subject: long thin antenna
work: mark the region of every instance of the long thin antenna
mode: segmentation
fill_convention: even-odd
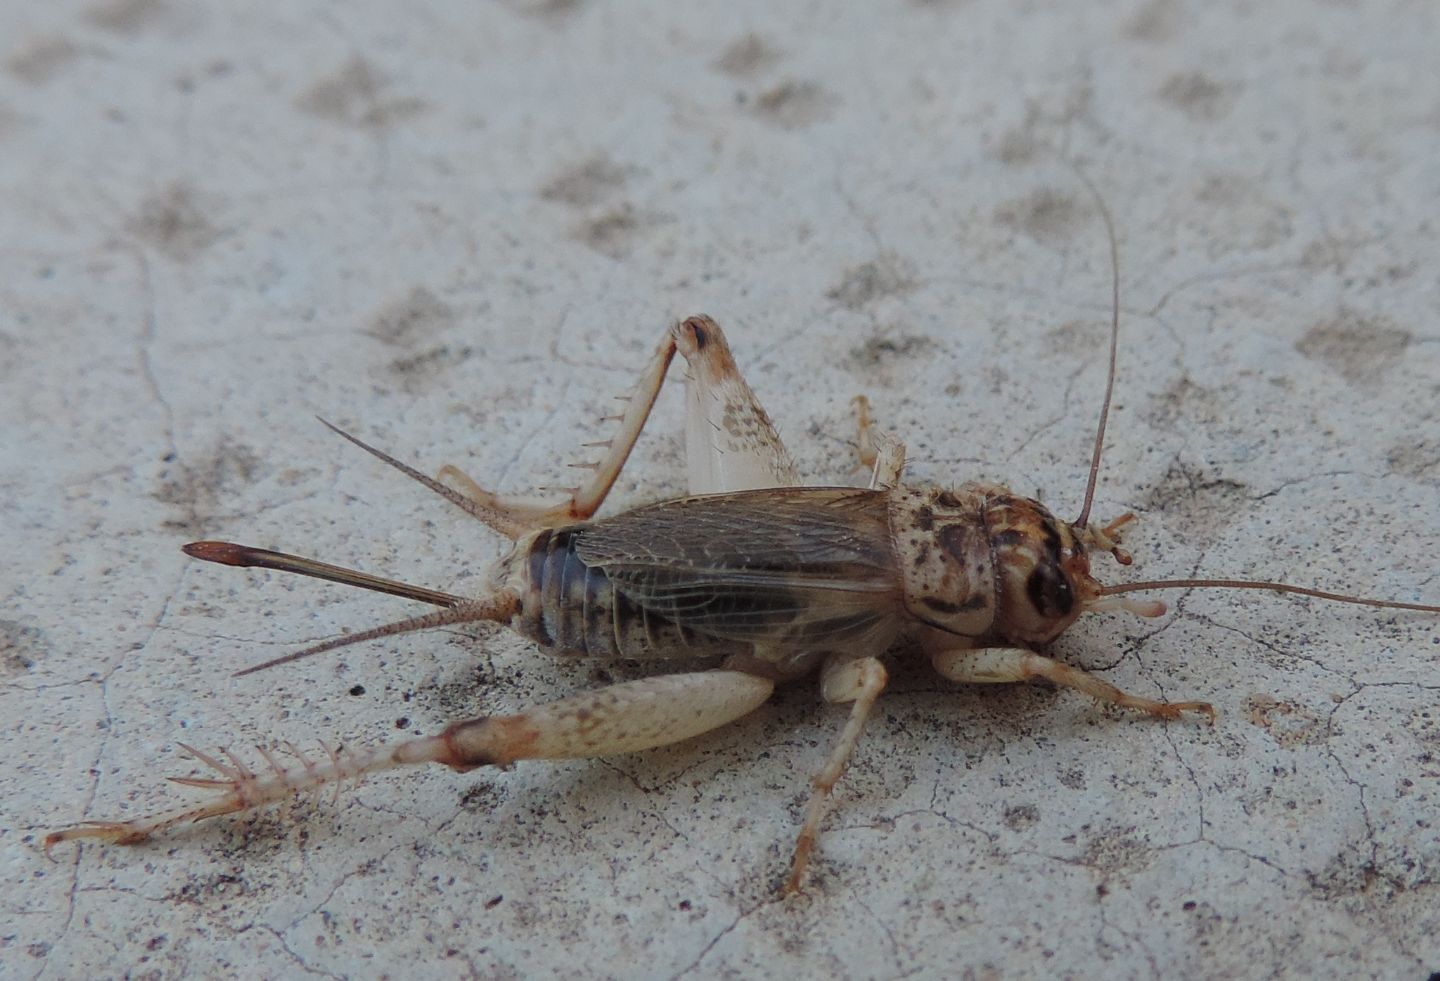
[[[415,600],[442,607],[456,607],[468,601],[463,597],[429,589],[294,555],[232,543],[215,541],[201,541],[182,545],[182,551],[194,558],[236,567],[253,567],[293,573]]]
[[[1067,163],[1091,194],[1106,228],[1109,244],[1112,273],[1112,317],[1110,338],[1107,381],[1094,444],[1088,478],[1081,511],[1074,524],[1078,528],[1084,528],[1088,521],[1095,492],[1115,380],[1118,348],[1120,280],[1117,238],[1112,218],[1101,194],[1089,177],[1076,165],[1067,159]]]
[[[1216,588],[1261,590],[1307,596],[1336,602],[1373,607],[1432,613],[1440,613],[1440,605],[1431,605],[1372,599],[1341,594],[1276,582],[1221,579],[1176,579],[1114,584],[1101,587],[1100,595],[1107,596],[1146,590],[1192,588]]]

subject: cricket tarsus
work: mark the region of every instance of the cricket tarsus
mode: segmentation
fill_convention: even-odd
[[[1192,588],[1250,589],[1306,596],[1335,602],[1379,608],[1431,613],[1440,613],[1440,605],[1433,605],[1374,599],[1330,592],[1278,582],[1222,579],[1175,579],[1113,584],[1104,586],[1101,591],[1102,597],[1145,590]]]
[[[226,749],[220,751],[228,762],[181,743],[179,748],[211,769],[215,776],[200,778],[170,778],[171,782],[216,794],[207,802],[129,821],[92,821],[49,834],[42,843],[48,857],[56,844],[77,839],[96,839],[117,844],[135,844],[166,830],[222,815],[246,812],[267,804],[347,782],[360,780],[365,774],[435,757],[434,738],[393,746],[357,750],[320,744],[329,761],[313,759],[290,742],[284,745],[297,762],[288,766],[274,753],[258,745],[256,749],[267,763],[257,773]]]
[[[278,571],[295,573],[309,577],[357,587],[450,608],[467,602],[463,597],[385,578],[295,555],[227,542],[201,541],[182,545],[182,551],[194,558],[229,566],[263,568]]]

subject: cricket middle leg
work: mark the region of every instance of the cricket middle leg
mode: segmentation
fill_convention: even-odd
[[[817,842],[832,790],[844,772],[866,720],[889,678],[882,663],[874,657],[850,658],[831,657],[822,670],[821,681],[823,698],[830,703],[852,703],[851,713],[825,764],[813,780],[813,787],[797,842],[789,876],[783,888],[783,894],[789,895],[799,891],[811,856]]]
[[[857,457],[860,465],[871,471],[870,489],[897,487],[902,477],[906,458],[906,445],[888,432],[880,430],[872,424],[869,399],[862,394],[854,397],[851,402],[856,414],[857,430]]]

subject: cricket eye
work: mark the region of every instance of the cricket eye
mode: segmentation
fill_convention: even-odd
[[[1066,616],[1072,611],[1075,601],[1074,592],[1067,576],[1053,564],[1042,562],[1034,570],[1026,582],[1026,592],[1034,608],[1044,616]]]

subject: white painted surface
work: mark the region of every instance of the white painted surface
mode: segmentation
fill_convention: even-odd
[[[1109,273],[1103,229],[1066,156],[1100,187],[1120,230],[1126,333],[1098,516],[1141,510],[1132,576],[1249,575],[1434,603],[1440,527],[1440,341],[1434,247],[1440,152],[1432,60],[1440,34],[1430,3],[1108,4],[407,4],[236,6],[119,0],[0,10],[0,499],[5,545],[0,673],[0,975],[665,976],[1421,976],[1440,967],[1440,623],[1254,595],[1190,594],[1161,622],[1099,617],[1056,644],[1058,654],[1138,693],[1214,701],[1220,723],[1157,725],[1042,687],[955,689],[903,663],[840,788],[808,896],[775,902],[809,781],[844,718],[804,684],[706,742],[601,762],[391,775],[288,816],[212,822],[138,848],[61,847],[47,863],[37,842],[56,826],[160,808],[186,792],[161,778],[192,772],[174,746],[379,739],[556,696],[633,669],[547,661],[504,634],[410,636],[234,681],[228,672],[310,640],[399,615],[399,601],[185,561],[177,545],[204,536],[284,548],[446,588],[462,588],[499,549],[494,536],[315,425],[320,413],[431,471],[447,461],[510,493],[560,485],[670,318],[700,311],[717,317],[807,475],[849,481],[852,394],[908,440],[916,479],[1000,479],[1074,514],[1098,403]],[[618,507],[681,488],[679,398],[672,391],[615,492]]]

